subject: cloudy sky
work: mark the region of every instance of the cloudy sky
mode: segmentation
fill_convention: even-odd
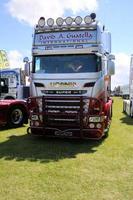
[[[97,15],[97,19],[101,21],[112,34],[112,52],[116,57],[116,73],[112,79],[112,88],[119,85],[127,84],[128,82],[130,60],[130,56],[133,52],[133,13],[132,15],[133,1],[131,0],[126,1],[116,0],[81,0],[83,1],[75,0],[25,0],[1,0],[0,3],[0,49],[3,49],[7,51],[10,61],[11,67],[19,67],[23,66],[22,59],[26,56],[31,56],[32,37],[34,26],[37,22],[40,16],[44,16],[46,18],[52,17],[55,18],[60,16],[64,17],[69,16],[75,16],[79,15],[84,16],[94,11]]]

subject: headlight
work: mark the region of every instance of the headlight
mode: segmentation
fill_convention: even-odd
[[[97,117],[99,116],[95,117],[89,117],[89,122],[101,122],[101,117]]]
[[[38,115],[32,115],[31,118],[31,120],[35,121],[38,120]]]

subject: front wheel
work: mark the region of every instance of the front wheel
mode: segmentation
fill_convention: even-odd
[[[8,123],[9,127],[17,128],[18,127],[22,126],[24,122],[25,116],[25,112],[23,108],[19,106],[15,106],[11,108],[8,115]]]

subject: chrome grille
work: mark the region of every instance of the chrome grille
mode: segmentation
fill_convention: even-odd
[[[80,124],[80,108],[81,110],[80,101],[80,97],[78,98],[70,98],[55,97],[47,98],[47,97],[43,99],[43,110],[45,113],[45,119],[49,127],[50,126],[69,126],[69,124],[75,126],[76,126]],[[65,100],[63,99],[65,98]]]

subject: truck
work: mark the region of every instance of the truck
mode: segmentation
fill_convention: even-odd
[[[127,114],[128,116],[133,117],[133,53],[131,56],[130,64],[129,79],[129,98],[128,99],[124,99],[123,102],[123,112]]]
[[[28,112],[27,105],[26,101],[22,100],[0,100],[0,127],[7,126],[9,128],[16,128],[28,123]]]
[[[120,94],[123,99],[129,99],[129,84],[124,84],[126,85],[121,85],[120,88]]]
[[[5,68],[0,70],[0,99],[21,99],[28,98],[29,94],[28,89],[30,87],[26,86],[26,82],[25,75],[23,70],[19,68]]]
[[[65,18],[59,17],[55,20],[49,17],[46,21],[44,17],[40,18],[35,28],[34,33],[32,51],[32,69],[29,70],[28,63],[28,58],[24,59],[26,71],[31,72],[30,77],[30,98],[28,98],[27,102],[30,124],[27,130],[28,133],[37,136],[42,135],[48,137],[59,137],[74,138],[93,139],[97,140],[107,135],[108,130],[111,122],[113,101],[110,96],[111,88],[111,77],[115,72],[114,60],[115,56],[111,52],[111,34],[96,18],[96,13],[92,13],[83,18],[79,16],[75,17],[67,17]]]

